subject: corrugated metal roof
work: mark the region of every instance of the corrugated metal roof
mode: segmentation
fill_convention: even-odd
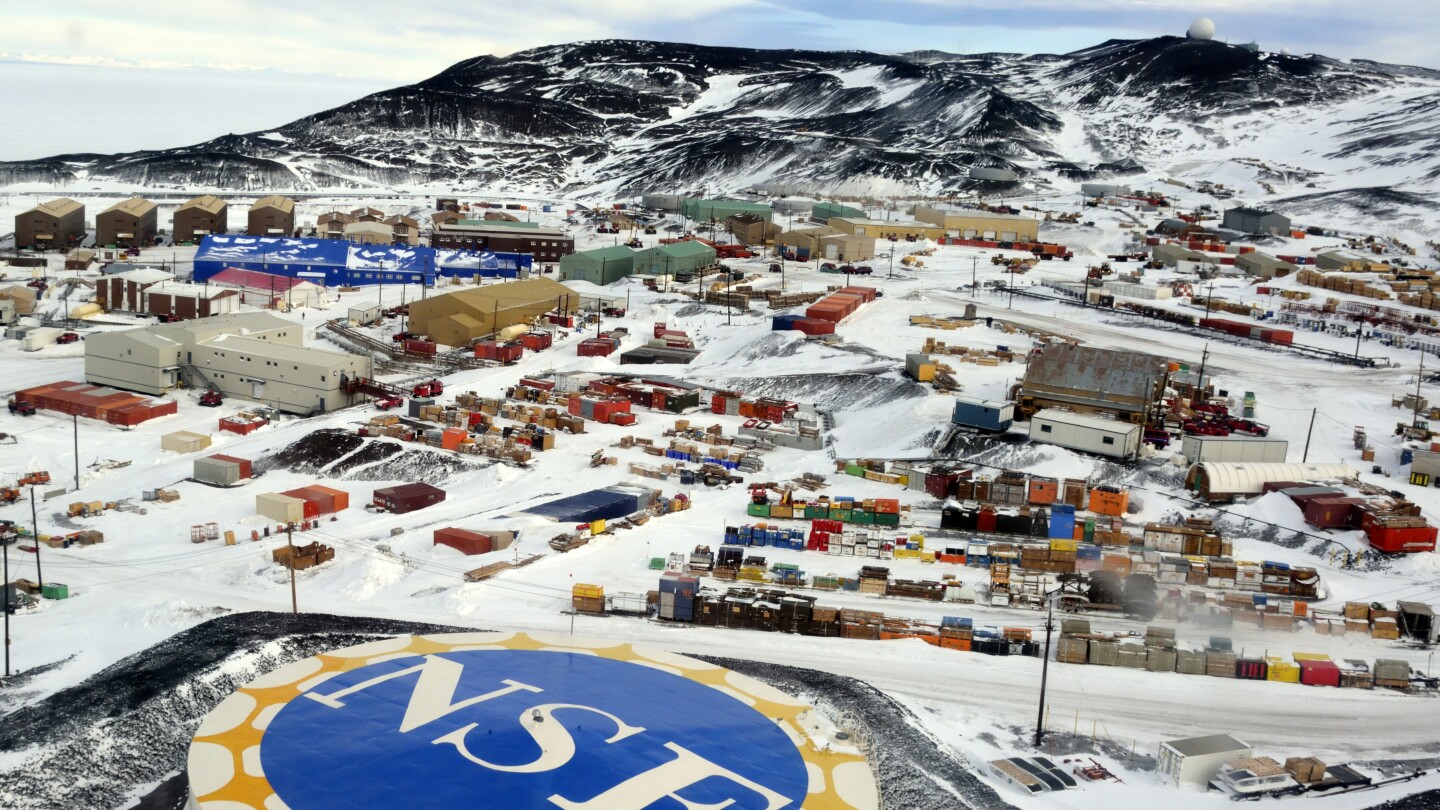
[[[286,213],[292,213],[295,205],[295,200],[278,195],[271,195],[257,200],[251,206],[252,210],[265,207],[271,207]]]
[[[55,217],[61,217],[66,215],[75,210],[83,210],[84,206],[79,202],[69,198],[59,198],[39,204],[33,209]]]
[[[156,208],[156,204],[143,198],[135,197],[114,204],[101,213],[122,212],[136,217],[144,216]]]
[[[191,199],[178,208],[177,212],[192,208],[202,210],[213,214],[217,214],[226,207],[227,203],[222,199],[214,195],[202,195]]]
[[[1250,745],[1228,734],[1216,734],[1207,736],[1168,741],[1164,744],[1184,756],[1198,756],[1239,751],[1247,751],[1251,749]]]
[[[1167,363],[1164,359],[1143,353],[1111,350],[1065,344],[1053,344],[1046,347],[1040,355],[1030,357],[1022,389],[1022,395],[1081,404],[1101,404],[1129,411],[1142,411],[1154,395],[1157,383],[1166,373]]]
[[[1301,482],[1334,479],[1349,479],[1357,477],[1358,473],[1348,465],[1335,463],[1226,462],[1201,462],[1195,465],[1205,474],[1206,488],[1210,494],[1259,494],[1266,483],[1290,481]]]

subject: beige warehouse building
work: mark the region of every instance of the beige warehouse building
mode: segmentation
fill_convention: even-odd
[[[440,343],[452,346],[463,346],[478,338],[488,336],[510,325],[528,323],[550,311],[573,313],[579,308],[580,295],[552,279],[537,278],[456,291],[411,302],[409,306],[409,322],[411,331],[423,334]]]
[[[84,205],[70,198],[59,198],[41,204],[15,217],[15,245],[19,248],[37,247],[48,249],[67,249],[83,240],[86,234]]]
[[[258,199],[249,210],[247,220],[247,234],[253,236],[291,236],[295,229],[295,201],[281,196],[275,195]]]
[[[324,412],[353,405],[354,398],[341,390],[345,377],[372,377],[372,363],[369,357],[302,346],[302,326],[268,313],[248,312],[92,335],[85,341],[86,382],[155,395],[159,395],[188,383],[195,387],[214,386],[227,396],[252,400],[290,413],[305,414]]]
[[[153,245],[158,231],[157,205],[138,196],[115,204],[96,216],[96,245],[101,246],[135,247]]]
[[[177,243],[195,241],[206,235],[227,233],[228,227],[228,205],[224,200],[214,195],[202,195],[189,200],[175,211],[172,220],[173,241]]]
[[[827,221],[827,226],[843,233],[882,239],[904,240],[911,239],[937,239],[945,235],[944,229],[938,225],[917,221],[883,220],[837,217]]]
[[[917,220],[939,226],[945,231],[941,235],[950,237],[1015,242],[1034,242],[1039,240],[1039,220],[1030,217],[947,206],[933,206],[917,205],[913,213]]]

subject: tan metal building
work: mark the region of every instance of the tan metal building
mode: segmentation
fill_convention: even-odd
[[[88,383],[159,395],[188,381],[194,386],[213,385],[226,395],[260,402],[290,413],[324,412],[352,405],[355,397],[342,391],[342,377],[372,377],[371,358],[302,345],[302,326],[268,313],[246,312],[92,335],[85,341],[85,375]]]
[[[1235,266],[1248,275],[1267,279],[1286,276],[1298,269],[1296,265],[1267,254],[1255,251],[1249,253],[1239,254],[1236,258]]]
[[[783,252],[805,253],[812,257],[821,255],[820,239],[829,236],[840,235],[842,231],[826,226],[803,228],[782,232],[775,237],[775,251],[777,255]]]
[[[393,238],[393,230],[391,226],[375,220],[362,220],[343,225],[343,238],[351,242],[362,244],[385,245],[390,244]]]
[[[733,215],[725,221],[726,229],[736,237],[737,241],[747,245],[764,245],[780,233],[780,227],[768,219],[749,213]]]
[[[228,227],[228,205],[224,200],[214,195],[202,195],[189,200],[175,211],[172,220],[173,241],[177,243],[195,241],[206,235],[227,233]]]
[[[939,205],[934,206],[916,205],[914,212],[915,218],[920,221],[940,226],[944,231],[943,236],[1011,242],[1017,241],[1030,242],[1039,241],[1039,220],[1030,217]]]
[[[41,204],[15,217],[15,245],[20,248],[39,247],[49,249],[66,250],[82,241],[86,233],[85,224],[85,206],[70,198],[59,198]]]
[[[579,308],[580,295],[550,278],[536,278],[456,291],[411,302],[409,306],[409,322],[411,331],[427,335],[433,340],[452,346],[461,346],[511,325],[529,322],[549,311],[574,312]]]
[[[98,214],[96,218],[96,245],[102,246],[115,245],[121,247],[132,247],[153,245],[158,231],[157,205],[138,196],[118,203]]]
[[[888,239],[937,239],[945,235],[944,228],[939,225],[915,221],[891,220],[879,220],[837,217],[827,221],[827,226],[844,233]]]
[[[271,195],[257,200],[249,209],[248,218],[247,234],[253,236],[291,236],[295,228],[295,200],[276,195]]]
[[[876,239],[872,236],[849,234],[836,234],[819,238],[820,257],[824,259],[848,262],[865,261],[875,257]]]
[[[14,312],[19,315],[28,315],[33,312],[36,300],[36,290],[24,285],[16,284],[0,288],[0,300],[11,301]]]

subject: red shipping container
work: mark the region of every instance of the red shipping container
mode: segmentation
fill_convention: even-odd
[[[555,382],[550,380],[539,380],[528,378],[522,378],[518,385],[534,389],[548,391],[554,391],[555,387]]]
[[[1325,660],[1303,660],[1298,662],[1301,670],[1300,683],[1308,685],[1334,686],[1338,687],[1340,683],[1340,669],[1333,661]]]
[[[1386,527],[1373,521],[1366,529],[1368,540],[1374,549],[1387,553],[1415,553],[1436,550],[1437,528],[1433,526],[1417,527]]]
[[[717,414],[724,414],[726,411],[726,404],[727,396],[718,393],[712,395],[711,402],[711,412]]]
[[[322,485],[316,484],[305,488],[316,492],[328,494],[330,497],[330,507],[332,512],[337,512],[345,510],[349,507],[349,493],[345,491],[329,487]]]
[[[519,339],[524,348],[533,351],[539,351],[550,348],[553,344],[553,336],[551,332],[545,331],[537,331],[524,334]]]
[[[569,398],[567,410],[570,415],[578,416],[582,414],[581,405],[582,397],[578,394],[571,394]]]
[[[310,519],[318,517],[321,513],[320,506],[320,502],[314,494],[307,492],[306,488],[302,488],[280,493],[287,496],[299,499],[303,501],[303,518]]]
[[[488,535],[456,528],[442,528],[434,531],[433,545],[444,545],[455,549],[466,555],[486,554],[493,550],[493,540]]]
[[[1268,665],[1264,660],[1250,659],[1241,659],[1236,661],[1236,678],[1240,679],[1261,680],[1266,680],[1268,673]]]
[[[874,288],[855,286],[848,286],[841,289],[840,292],[859,296],[866,303],[872,302],[876,300],[876,291]]]
[[[211,458],[236,464],[240,466],[240,479],[252,478],[252,464],[251,460],[241,458],[222,454],[211,455]]]
[[[430,341],[408,339],[401,342],[405,352],[434,356],[437,352],[437,345],[434,341]]]
[[[578,344],[577,351],[578,356],[608,356],[616,350],[616,342],[608,339],[591,338],[583,340]]]
[[[997,523],[997,516],[993,509],[982,509],[977,516],[977,531],[982,532],[995,532]]]
[[[616,425],[625,426],[635,425],[637,419],[636,414],[629,412],[616,412],[610,416],[609,422]]]

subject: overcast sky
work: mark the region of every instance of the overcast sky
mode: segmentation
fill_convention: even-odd
[[[0,0],[0,103],[9,111],[23,104],[28,114],[0,118],[0,159],[35,157],[63,151],[107,151],[175,146],[223,134],[268,128],[381,89],[424,79],[465,58],[578,40],[631,38],[770,48],[1051,52],[1081,49],[1111,38],[1138,38],[1183,33],[1191,19],[1203,15],[1215,20],[1218,38],[1234,42],[1256,41],[1264,49],[1440,67],[1440,15],[1430,0],[864,0],[453,0],[447,2],[236,0],[114,2],[110,0],[67,0],[61,3]]]

